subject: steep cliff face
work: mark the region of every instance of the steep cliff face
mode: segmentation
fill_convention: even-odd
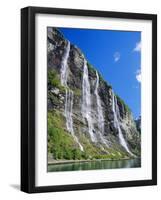
[[[108,84],[88,61],[79,48],[72,44],[55,28],[48,28],[47,50],[48,84],[48,151],[49,155],[56,159],[79,159],[106,158],[117,159],[138,156],[140,155],[140,135],[137,130],[131,111],[121,98],[114,94],[112,87]]]
[[[141,133],[141,116],[139,116],[136,120],[135,118],[136,127],[139,133]]]

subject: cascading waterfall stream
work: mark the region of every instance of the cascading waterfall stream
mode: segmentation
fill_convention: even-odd
[[[101,101],[100,97],[98,93],[99,83],[99,76],[97,70],[96,73],[96,85],[95,90],[96,100],[97,106],[98,122],[98,126],[100,138],[103,143],[107,146],[108,146],[107,143],[107,142],[104,137],[103,134],[104,136],[104,118],[103,111],[101,103]]]
[[[66,93],[65,108],[66,124],[67,129],[71,134],[74,138],[76,142],[77,142],[79,146],[81,151],[83,151],[84,150],[82,145],[80,143],[78,139],[75,135],[73,127],[73,120],[72,116],[73,110],[73,91],[71,90],[67,90],[66,88]]]
[[[118,107],[117,100],[113,92],[112,93],[112,108],[114,116],[114,124],[115,126],[118,130],[118,134],[120,142],[120,143],[130,155],[134,156],[134,154],[130,151],[124,138],[122,132],[118,119],[118,115],[119,117],[120,115]]]
[[[93,124],[91,116],[91,97],[90,86],[88,72],[87,62],[84,58],[83,74],[82,89],[82,114],[83,118],[87,120],[88,125],[88,129],[92,142],[95,142],[96,140],[93,130],[94,130]]]
[[[70,43],[68,40],[67,46],[64,51],[64,54],[62,58],[61,65],[61,71],[60,69],[61,75],[61,82],[62,86],[67,86],[67,81],[68,73],[68,69],[67,71],[68,67],[67,63],[68,59],[70,50]]]
[[[66,123],[67,131],[68,129],[70,133],[71,132],[72,135],[74,135],[73,124],[72,115],[73,99],[73,91],[69,90],[69,92],[66,88],[65,104],[65,114],[67,121],[66,119]]]
[[[63,56],[62,58],[61,67],[61,84],[66,87],[65,104],[65,111],[66,125],[67,129],[71,134],[79,146],[81,151],[84,151],[83,147],[80,143],[74,132],[73,125],[73,117],[72,119],[73,111],[73,100],[74,96],[73,95],[73,91],[69,89],[67,84],[68,72],[68,65],[67,63],[69,55],[70,49],[70,43],[69,40]]]

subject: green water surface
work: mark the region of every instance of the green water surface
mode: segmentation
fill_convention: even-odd
[[[106,160],[99,160],[83,162],[68,163],[56,164],[48,165],[48,172],[68,171],[86,170],[106,169],[126,168],[136,168],[141,167],[141,159],[139,158],[135,158],[137,159],[121,160],[110,160],[112,161]]]

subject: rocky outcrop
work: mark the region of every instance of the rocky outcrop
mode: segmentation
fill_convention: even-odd
[[[139,117],[135,119],[136,127],[139,133],[141,133],[141,116],[139,116]]]
[[[56,28],[48,28],[48,46],[47,50],[48,78],[48,114],[48,126],[50,130],[48,130],[48,152],[54,156],[54,146],[57,141],[55,141],[55,126],[65,137],[68,135],[72,144],[65,148],[71,148],[71,151],[75,150],[79,151],[80,158],[104,158],[118,159],[128,157],[140,156],[140,135],[136,127],[131,111],[121,98],[114,94],[112,87],[108,84],[88,61],[81,50],[77,47],[69,42]],[[62,68],[66,66],[65,73],[66,83],[62,83]],[[70,123],[70,130],[67,120],[71,120]],[[61,158],[65,158],[63,154]]]

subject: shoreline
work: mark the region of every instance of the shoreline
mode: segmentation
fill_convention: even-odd
[[[80,163],[88,162],[103,161],[119,161],[124,160],[137,159],[135,158],[124,158],[120,159],[100,159],[86,160],[52,160],[50,159],[47,164],[50,165],[56,164],[54,165],[58,164],[56,165],[61,164],[65,164]]]

